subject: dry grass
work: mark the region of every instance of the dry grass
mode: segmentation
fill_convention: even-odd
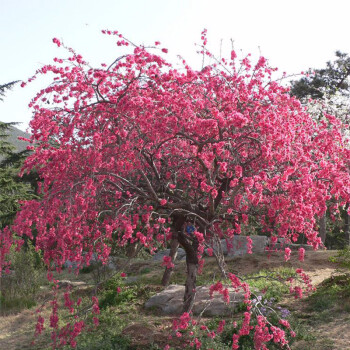
[[[300,263],[297,258],[297,253],[292,254],[291,260],[285,263],[282,255],[274,253],[269,258],[265,255],[253,255],[227,260],[228,270],[245,275],[255,273],[261,270],[268,270],[283,267],[303,268],[311,277],[315,286],[337,272],[337,265],[328,261],[329,257],[336,254],[331,251],[306,252],[305,263]],[[166,344],[171,327],[171,317],[165,317],[155,312],[145,311],[141,302],[126,309],[116,311],[117,317],[127,318],[127,325],[121,334],[132,339],[132,343],[142,349],[154,341],[160,344]],[[27,349],[46,349],[50,341],[47,335],[38,339],[36,345],[31,345],[37,316],[34,308],[16,314],[0,317],[0,349],[12,350]],[[349,315],[345,313],[334,314],[334,318],[325,323],[320,322],[311,328],[317,339],[311,342],[300,341],[294,345],[293,349],[303,350],[312,349],[320,350],[333,349],[345,350],[350,348],[350,332],[347,331],[350,324]],[[163,270],[159,263],[155,263],[151,261],[137,261],[126,268],[128,274],[139,275],[141,283],[147,284],[155,291],[160,289],[159,284]],[[77,288],[77,290],[87,288],[92,282],[92,276],[88,274],[74,275],[65,271],[59,278],[74,281],[83,281],[86,285]],[[305,310],[306,301],[295,300],[291,298],[287,298],[282,302],[291,309],[307,318],[308,316]],[[219,277],[219,272],[214,259],[206,259],[205,274],[198,279],[203,282],[212,279],[213,272]],[[178,262],[176,266],[173,281],[180,282],[184,281],[185,262]],[[50,313],[48,304],[43,310],[43,316],[47,319]],[[42,289],[41,294],[41,300],[47,296],[47,290]]]

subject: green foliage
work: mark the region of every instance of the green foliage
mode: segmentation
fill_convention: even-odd
[[[80,273],[87,274],[92,273],[96,268],[97,267],[93,264],[89,264],[91,265],[85,266],[80,270]]]
[[[130,303],[140,299],[141,298],[147,298],[150,292],[150,288],[145,285],[136,284],[130,285],[125,285],[122,278],[119,276],[115,276],[106,282],[99,298],[99,303],[101,310],[109,306],[119,306],[123,304],[127,304],[130,305]],[[118,292],[118,288],[120,288],[120,292]]]
[[[11,224],[20,206],[19,202],[23,200],[29,200],[37,197],[35,195],[36,186],[38,179],[37,173],[33,172],[21,178],[18,175],[23,164],[24,159],[28,156],[29,152],[26,150],[18,152],[12,142],[9,141],[9,136],[13,130],[17,130],[12,127],[18,123],[11,122],[9,123],[0,122],[0,229]],[[9,83],[0,85],[0,101],[2,101],[6,90],[10,89],[18,82],[14,81]]]
[[[77,350],[136,350],[137,348],[131,345],[131,343],[129,339],[123,336],[117,332],[113,332],[113,330],[105,327],[103,332],[85,333],[79,337],[78,345],[76,347]],[[67,349],[71,349],[68,346]]]
[[[345,248],[339,251],[338,252],[335,256],[330,257],[329,259],[331,262],[338,263],[343,267],[350,269],[350,247],[345,247]]]
[[[1,295],[0,300],[0,310],[4,312],[13,311],[17,311],[23,308],[29,308],[35,305],[35,296],[44,280],[43,275],[43,267],[41,264],[41,258],[40,253],[36,252],[34,247],[29,243],[18,252],[12,249],[10,256],[11,262],[11,269],[10,274],[0,277],[0,291]]]
[[[284,282],[287,278],[296,276],[295,270],[292,268],[280,268],[272,270],[262,270],[257,273],[250,275],[246,277],[252,289],[252,290],[256,289],[260,292],[264,292],[263,299],[265,300],[269,300],[273,299],[277,302],[281,300],[283,296],[289,292],[289,286]]]
[[[350,311],[350,274],[345,274],[337,276],[333,276],[325,280],[317,290],[314,294],[309,297],[309,307],[314,311],[320,312],[326,310],[330,310],[334,308],[338,308],[344,311]]]
[[[231,323],[231,322],[226,325],[223,332],[212,339],[204,335],[205,336],[200,337],[200,341],[202,342],[202,348],[207,350],[211,349],[224,350],[228,350],[232,348],[232,335],[238,332],[242,325],[242,321],[238,321],[235,328]],[[239,349],[246,350],[250,350],[254,349],[254,332],[252,331],[249,335],[245,335],[240,337],[239,344]],[[217,328],[218,321],[211,322],[207,324],[210,331],[215,331]],[[269,349],[281,349],[281,347],[273,342],[269,341],[267,347]],[[256,325],[256,321],[253,318],[251,325],[254,326]],[[293,343],[294,339],[289,337],[290,344]],[[276,321],[271,323],[280,327]],[[292,324],[292,329],[294,329],[294,324]]]
[[[301,99],[309,96],[314,99],[322,99],[325,93],[334,94],[338,91],[344,93],[349,90],[350,62],[350,58],[348,54],[337,51],[335,54],[336,58],[333,62],[329,61],[324,69],[308,69],[309,76],[301,78],[300,80],[292,82],[291,94]]]
[[[0,84],[0,101],[3,101],[4,96],[6,91],[11,89],[18,81],[14,81],[4,84]]]
[[[131,350],[135,349],[131,344],[130,340],[126,337],[122,335],[122,331],[127,325],[127,321],[122,319],[116,314],[114,309],[108,307],[102,310],[99,316],[99,327],[89,332],[84,332],[78,337],[76,349],[81,350]],[[71,349],[68,345],[64,349]]]
[[[15,147],[7,140],[8,136],[7,132],[8,132],[11,127],[12,126],[16,124],[17,123],[8,123],[0,122],[0,156],[2,156],[2,158],[7,155],[12,153],[14,151]]]
[[[29,152],[25,151],[17,153],[13,145],[8,140],[8,132],[15,123],[6,123],[0,122],[0,229],[11,224],[15,215],[20,207],[20,201],[25,200],[29,200],[37,197],[35,194],[35,187],[37,179],[37,175],[33,173],[22,178],[18,176],[24,160]]]
[[[326,216],[326,230],[327,234],[325,244],[328,249],[336,250],[334,249],[343,249],[348,243],[348,238],[346,233],[344,232],[345,226],[346,215],[348,215],[344,207],[340,207],[339,212],[331,216],[328,209]]]
[[[131,314],[136,303],[136,299],[142,302],[149,297],[150,291],[146,285],[135,285],[129,286],[125,285],[123,279],[119,276],[115,276],[104,284],[102,289],[99,292],[99,304],[101,312],[99,316],[99,327],[89,332],[84,332],[78,337],[76,349],[83,350],[135,350],[141,348],[132,345],[130,340],[127,336],[123,334],[123,330],[130,324]],[[156,345],[150,344],[148,345],[143,345],[141,349],[150,350],[160,349]],[[118,286],[122,289],[120,293],[117,293]],[[121,317],[121,314],[125,314],[126,317]],[[67,345],[66,350],[70,349]]]
[[[141,269],[140,273],[141,275],[150,273],[152,271],[150,267],[146,267],[142,269]]]

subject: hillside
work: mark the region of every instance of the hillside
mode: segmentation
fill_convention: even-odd
[[[19,152],[25,150],[27,146],[27,142],[23,141],[18,139],[18,137],[22,137],[29,138],[30,136],[30,134],[26,132],[24,132],[17,128],[12,126],[8,132],[8,137],[7,141],[14,145],[15,147],[17,152]]]

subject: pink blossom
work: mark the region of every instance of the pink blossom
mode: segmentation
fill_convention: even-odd
[[[166,266],[168,269],[172,269],[175,266],[170,256],[164,256],[163,259],[162,266]]]
[[[285,249],[285,253],[284,257],[285,261],[288,261],[290,258],[291,253],[291,249],[287,247]]]
[[[242,176],[243,169],[242,168],[240,165],[236,165],[238,166],[235,166],[235,173],[237,178],[241,178]]]
[[[53,41],[59,48],[61,46],[61,42],[56,38],[53,38],[52,42]]]

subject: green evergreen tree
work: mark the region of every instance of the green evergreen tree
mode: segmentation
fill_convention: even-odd
[[[4,84],[0,84],[0,101],[3,101],[4,96],[6,91],[11,89],[18,81],[14,81]]]
[[[6,140],[8,135],[6,131],[9,131],[10,127],[13,126],[13,123],[6,123],[0,122],[0,156],[2,160],[0,163],[0,229],[12,223],[14,217],[20,206],[20,201],[34,198],[35,179],[36,175],[32,174],[23,178],[18,175],[24,160],[28,153],[26,151],[18,153],[16,153],[14,147]]]
[[[38,176],[33,173],[20,178],[19,173],[24,160],[28,155],[28,151],[17,152],[14,146],[7,140],[12,127],[13,127],[18,123],[8,122],[10,123],[0,122],[0,230],[11,223],[20,206],[20,201],[31,199],[35,197],[35,192]],[[0,85],[0,99],[2,102],[6,90],[10,89],[16,82],[11,82],[11,83]]]
[[[291,86],[291,94],[301,99],[308,97],[315,99],[323,99],[327,95],[334,95],[338,92],[348,97],[350,93],[350,83],[349,79],[350,75],[350,58],[348,54],[337,51],[335,52],[336,59],[333,61],[328,61],[326,64],[326,68],[320,69],[309,69],[307,73],[308,75],[296,81],[292,81]]]

